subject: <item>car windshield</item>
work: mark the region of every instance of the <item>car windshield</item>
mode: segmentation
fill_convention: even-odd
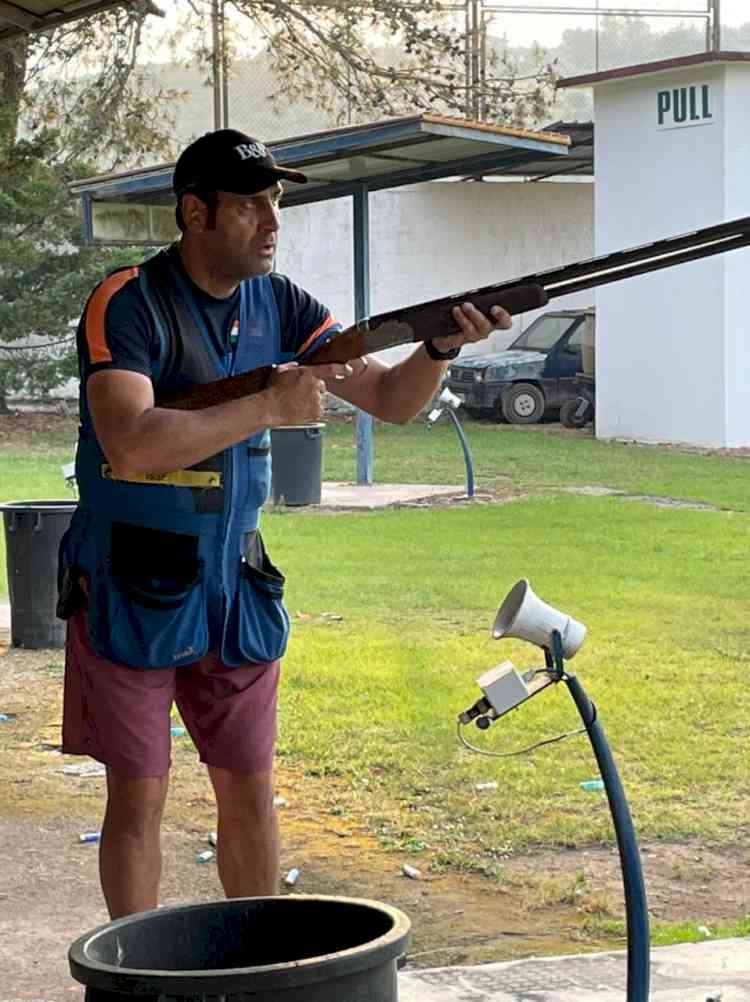
[[[541,352],[548,352],[552,349],[559,339],[579,318],[568,316],[545,315],[538,318],[508,347],[512,349],[518,349],[533,350]]]

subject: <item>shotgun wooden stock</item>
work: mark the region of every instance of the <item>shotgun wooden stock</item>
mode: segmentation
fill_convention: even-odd
[[[550,299],[737,249],[750,244],[750,216],[736,220],[558,268],[373,316],[327,338],[303,364],[313,365],[347,361],[387,348],[451,335],[459,332],[451,311],[454,306],[469,301],[485,314],[497,304],[513,316],[543,307]],[[268,384],[273,367],[264,367],[240,375],[190,387],[185,393],[156,400],[159,406],[182,409],[199,409],[262,391]]]

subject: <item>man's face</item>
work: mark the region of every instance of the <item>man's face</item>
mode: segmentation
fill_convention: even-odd
[[[210,215],[201,236],[208,258],[208,264],[229,279],[240,281],[246,278],[267,274],[272,270],[276,252],[280,215],[279,204],[283,189],[278,183],[262,191],[251,195],[242,195],[220,191],[215,212],[214,225],[210,228]]]

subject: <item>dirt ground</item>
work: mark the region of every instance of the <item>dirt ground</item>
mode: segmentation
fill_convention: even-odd
[[[577,850],[539,850],[507,859],[500,880],[448,871],[431,874],[429,858],[408,858],[382,848],[362,818],[332,816],[323,781],[292,774],[280,766],[277,791],[288,803],[279,809],[282,832],[282,874],[296,866],[301,874],[293,892],[370,898],[391,903],[408,913],[414,928],[407,964],[420,967],[467,964],[624,946],[624,941],[604,937],[595,920],[623,917],[621,877],[616,850],[598,846]],[[97,845],[79,843],[79,833],[98,830],[104,801],[104,779],[66,775],[64,766],[90,761],[61,755],[57,749],[61,695],[61,651],[26,651],[0,647],[0,711],[15,717],[0,725],[0,844],[2,848],[0,883],[2,1002],[79,1002],[84,996],[67,971],[67,948],[76,937],[108,920],[98,884]],[[745,845],[713,847],[696,844],[657,844],[641,846],[650,910],[655,922],[693,921],[708,926],[743,918],[750,910],[750,849]],[[177,904],[222,897],[214,860],[202,865],[195,861],[214,825],[209,788],[188,742],[175,749],[170,805],[165,818],[162,903]],[[405,861],[423,871],[421,879],[408,879],[401,869]]]

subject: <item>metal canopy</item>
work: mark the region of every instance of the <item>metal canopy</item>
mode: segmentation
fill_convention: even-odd
[[[565,170],[573,142],[560,131],[536,132],[423,114],[388,121],[321,132],[268,144],[278,162],[304,171],[310,180],[306,185],[288,185],[282,202],[286,207],[446,177],[478,177],[505,172],[529,173],[529,169],[550,175]],[[171,242],[175,235],[173,214],[174,198],[171,185],[173,163],[87,179],[75,183],[70,190],[82,198],[87,239],[109,244],[154,244]]]
[[[20,35],[52,28],[65,22],[98,13],[108,8],[125,5],[130,0],[0,0],[0,43],[7,39]]]
[[[509,165],[499,170],[488,172],[488,176],[499,175],[507,178],[526,179],[533,181],[569,176],[594,176],[594,122],[568,122],[561,121],[545,126],[544,132],[566,135],[571,141],[564,161],[552,160],[548,157],[541,157],[537,159],[527,159],[516,165]]]

